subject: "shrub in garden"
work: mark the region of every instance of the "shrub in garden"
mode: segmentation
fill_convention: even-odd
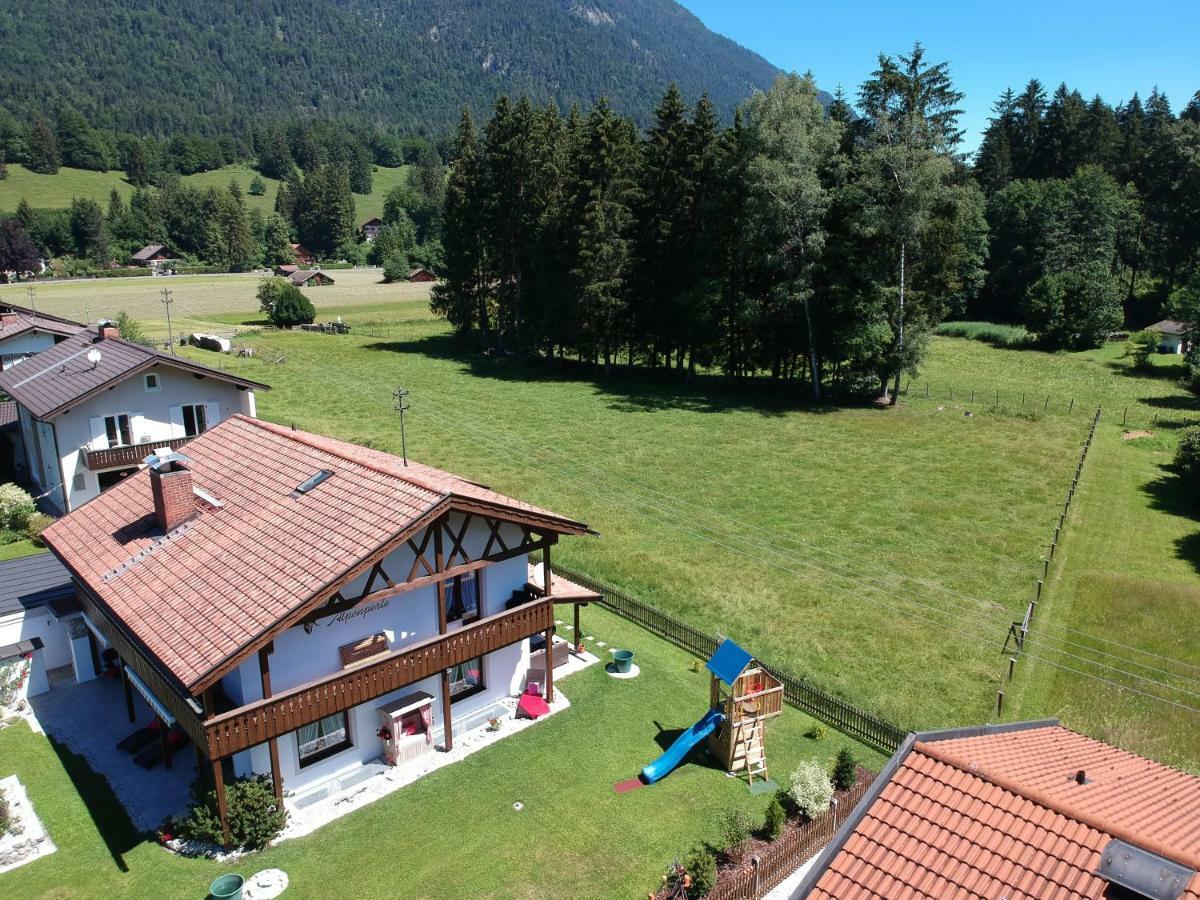
[[[34,501],[30,495],[16,484],[9,483],[0,485],[0,529],[23,530],[36,509]]]
[[[226,786],[227,804],[232,839],[236,845],[249,849],[263,848],[280,833],[286,823],[287,813],[275,797],[271,780],[264,775],[234,780]],[[223,837],[215,790],[205,791],[198,782],[192,786],[193,804],[187,816],[179,825],[180,835],[188,839],[220,843]]]
[[[753,830],[753,822],[749,814],[740,808],[736,808],[727,811],[722,821],[723,849],[732,856],[737,848],[748,840]]]
[[[0,789],[0,838],[8,833],[13,824],[7,799],[2,789]]]
[[[691,887],[688,893],[688,898],[698,898],[706,896],[715,886],[717,878],[717,863],[714,853],[706,846],[702,845],[693,849],[684,860],[684,868],[691,881]]]
[[[786,821],[786,812],[780,799],[777,795],[767,807],[761,832],[762,836],[768,840],[774,840],[778,838]]]
[[[1200,427],[1194,426],[1182,430],[1174,461],[1181,474],[1194,481],[1200,473]]]
[[[833,768],[833,782],[836,790],[849,790],[857,780],[857,762],[849,749],[844,747],[838,751]]]
[[[1161,339],[1160,333],[1154,330],[1147,329],[1131,334],[1126,344],[1126,354],[1132,358],[1134,367],[1139,370],[1148,370],[1152,368],[1151,357],[1157,352]]]
[[[42,534],[47,527],[54,522],[54,518],[46,514],[39,512],[35,512],[27,521],[24,531],[26,537],[38,546],[44,546],[42,539]]]
[[[810,819],[828,810],[833,794],[833,786],[822,765],[814,760],[806,760],[799,765],[791,775],[790,795],[801,813]]]

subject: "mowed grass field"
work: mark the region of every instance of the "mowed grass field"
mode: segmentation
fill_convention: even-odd
[[[1190,512],[1148,485],[1166,479],[1177,425],[1200,417],[1195,401],[1177,387],[1169,364],[1151,377],[1133,376],[1118,347],[1078,355],[1001,350],[963,339],[935,338],[927,367],[898,409],[815,408],[768,391],[730,392],[715,378],[688,384],[618,371],[613,376],[467,353],[429,313],[425,286],[383,286],[370,271],[334,272],[338,285],[309,292],[323,320],[341,314],[354,330],[345,337],[263,331],[237,338],[260,351],[254,360],[185,352],[272,385],[258,400],[262,417],[400,452],[400,434],[391,394],[398,385],[411,391],[406,422],[409,454],[589,522],[602,536],[563,542],[555,558],[697,623],[735,638],[760,654],[905,727],[924,728],[994,720],[996,690],[1006,690],[1005,718],[1061,715],[1067,724],[1181,765],[1200,765],[1193,714],[1129,695],[1115,704],[1101,682],[1023,659],[1014,684],[1005,683],[1004,631],[1026,610],[1096,403],[1106,410],[1042,604],[1030,648],[1046,622],[1068,625],[1200,665],[1200,652],[1186,644],[1200,624],[1199,581],[1186,539],[1199,529]],[[194,278],[194,289],[177,290],[173,315],[227,332],[257,324],[252,277]],[[66,284],[38,288],[48,310],[134,288],[151,291],[119,297],[135,316],[161,318],[156,281],[148,285],[96,284],[69,298]],[[1152,442],[1121,441],[1119,411],[1127,407],[1131,423],[1155,424]],[[1138,592],[1113,587],[1113,577],[1140,580]],[[1000,408],[982,398],[1001,390]],[[162,321],[146,322],[154,333],[165,333]],[[1136,723],[1117,734],[1112,721]]]
[[[105,205],[113,188],[127,198],[134,191],[122,171],[96,172],[65,167],[52,175],[37,174],[18,164],[8,165],[9,177],[0,181],[0,211],[13,212],[23,197],[35,208],[65,208],[76,197],[95,199]],[[210,186],[225,187],[236,181],[241,188],[248,206],[268,213],[273,212],[279,181],[263,177],[268,189],[263,196],[249,195],[249,185],[257,173],[246,165],[230,165],[215,170],[184,176],[183,182],[204,190]],[[407,179],[407,167],[375,167],[371,194],[354,196],[357,223],[382,214],[384,198],[390,190]]]

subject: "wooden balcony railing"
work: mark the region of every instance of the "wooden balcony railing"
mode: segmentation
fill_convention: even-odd
[[[174,450],[179,449],[192,438],[186,437],[167,440],[155,440],[133,445],[97,450],[83,449],[85,467],[93,471],[121,467],[129,467],[140,465],[143,459],[160,447],[166,446]]]
[[[219,759],[295,730],[302,726],[374,699],[443,671],[452,666],[494,651],[554,627],[553,602],[544,600],[527,604],[478,621],[446,635],[436,635],[348,671],[338,672],[206,720],[204,726],[210,758]]]

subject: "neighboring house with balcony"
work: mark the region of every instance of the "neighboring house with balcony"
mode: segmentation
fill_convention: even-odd
[[[531,670],[531,637],[554,643],[555,605],[600,599],[554,575],[549,550],[561,536],[588,534],[587,525],[434,468],[338,440],[236,415],[55,523],[44,532],[45,542],[71,572],[78,587],[79,616],[101,658],[110,658],[166,725],[195,744],[200,773],[215,787],[224,819],[226,779],[256,773],[270,776],[277,796],[295,809],[354,783],[360,775],[454,746],[455,735],[480,727],[531,680],[553,701],[553,667]],[[530,552],[543,552],[540,583],[531,585]],[[112,716],[127,715],[116,692]]]
[[[57,514],[71,511],[137,470],[144,458],[161,446],[177,447],[234,414],[256,415],[254,391],[267,386],[119,338],[115,326],[83,329],[0,375],[0,389],[15,399],[26,471],[34,489]]]
[[[0,302],[0,371],[4,371],[53,346],[66,338],[83,330],[85,326],[79,323],[26,308]]]

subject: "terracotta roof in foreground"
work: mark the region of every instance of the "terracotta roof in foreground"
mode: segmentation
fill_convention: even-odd
[[[25,407],[36,417],[43,419],[53,417],[95,393],[132,375],[158,365],[165,365],[254,389],[267,389],[266,385],[217,369],[115,337],[101,338],[94,328],[81,330],[20,364],[0,373],[0,388]],[[101,359],[94,365],[87,357],[92,348],[100,351]]]
[[[198,515],[164,536],[155,520],[149,470],[137,473],[53,524],[45,533],[45,541],[88,589],[183,689],[192,692],[210,682],[226,662],[247,652],[266,634],[289,621],[342,580],[372,554],[423,525],[432,516],[456,507],[486,510],[564,534],[583,534],[587,526],[428,466],[409,464],[387,453],[237,415],[188,443],[184,449],[196,487],[219,503],[219,507],[200,499]],[[301,495],[295,488],[323,469],[334,474],[314,489]]]
[[[1200,859],[1200,779],[1068,730],[1051,721],[918,736],[904,745],[819,860],[794,897],[847,898],[1109,898],[1110,883],[1098,874],[1103,850],[1116,838],[1195,870]],[[1200,900],[1200,875],[1192,876],[1182,896]]]

